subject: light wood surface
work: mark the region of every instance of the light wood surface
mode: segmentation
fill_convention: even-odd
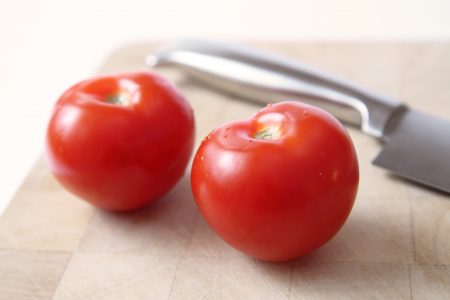
[[[334,239],[317,251],[298,260],[279,264],[260,262],[242,255],[219,239],[211,230],[199,214],[191,195],[188,172],[172,191],[159,201],[137,212],[117,214],[100,211],[64,191],[50,175],[42,159],[38,161],[0,220],[0,299],[286,299],[450,299],[450,197],[403,181],[370,164],[382,145],[354,128],[349,129],[359,156],[361,175],[360,188],[355,206],[348,221]],[[337,74],[399,99],[419,109],[450,118],[450,43],[394,44],[338,44],[334,43],[294,44],[265,43],[256,46],[286,55]],[[197,143],[212,129],[223,122],[248,117],[261,107],[207,89],[173,71],[161,71],[176,83],[193,106],[196,115]],[[143,57],[155,48],[150,44],[136,44],[113,52],[104,62],[99,73],[107,73],[143,69]]]

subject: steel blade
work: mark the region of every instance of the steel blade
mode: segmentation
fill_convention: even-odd
[[[440,190],[445,192],[450,193],[450,121],[432,116],[424,113],[413,110],[406,110],[388,129],[384,137],[386,143],[381,151],[372,163],[387,169],[398,175],[406,178]]]

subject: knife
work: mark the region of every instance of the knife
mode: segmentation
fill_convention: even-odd
[[[323,108],[345,123],[359,126],[363,132],[383,141],[384,147],[374,160],[373,164],[385,168],[398,175],[410,180],[445,192],[450,194],[450,121],[417,111],[398,101],[295,61],[244,46],[197,40],[183,40],[146,57],[146,64],[151,67],[166,66],[177,67],[196,79],[222,91],[265,104],[289,99],[303,101]]]

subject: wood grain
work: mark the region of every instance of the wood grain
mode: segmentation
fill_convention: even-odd
[[[448,196],[403,181],[370,164],[382,145],[354,128],[348,128],[358,153],[361,175],[360,188],[354,209],[348,221],[336,237],[320,249],[296,261],[279,264],[264,263],[247,257],[232,248],[215,235],[198,212],[191,195],[188,172],[171,192],[158,201],[139,211],[122,214],[115,214],[97,210],[63,190],[49,173],[42,159],[38,161],[0,220],[0,299],[282,299],[450,299],[450,200]],[[252,45],[279,53],[321,68],[402,100],[415,107],[448,118],[450,114],[450,43],[307,43],[260,43]],[[247,117],[262,107],[220,94],[186,78],[173,70],[160,70],[177,84],[194,108],[197,128],[197,143],[216,126],[225,122]],[[109,73],[143,69],[143,58],[156,48],[151,44],[135,44],[115,51],[104,62],[98,73]]]
[[[52,296],[65,269],[70,257],[69,253],[54,251],[49,252],[37,251],[18,251],[0,250],[0,299],[12,299],[16,300],[27,299],[50,299]]]

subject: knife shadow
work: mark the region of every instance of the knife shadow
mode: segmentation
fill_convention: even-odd
[[[442,196],[447,197],[450,201],[450,193],[432,187],[421,183],[393,173],[388,173],[387,175],[389,179],[394,181],[400,184],[405,184],[410,196]]]

